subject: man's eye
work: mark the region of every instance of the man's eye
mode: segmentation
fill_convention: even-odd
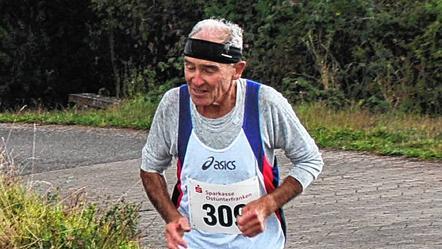
[[[211,74],[216,72],[216,69],[212,68],[204,68],[204,72]]]
[[[187,65],[185,66],[187,70],[193,70],[191,71],[195,70],[195,67],[190,65]]]

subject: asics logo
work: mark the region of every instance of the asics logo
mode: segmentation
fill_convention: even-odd
[[[214,160],[216,159],[212,156],[209,156],[202,166],[202,170],[206,170],[210,168],[212,165],[215,170],[235,170],[236,168],[235,161],[227,161],[221,160],[223,161]]]

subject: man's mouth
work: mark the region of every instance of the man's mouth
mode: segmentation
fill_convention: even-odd
[[[204,95],[209,91],[202,89],[192,88],[192,90],[193,94],[199,96]]]

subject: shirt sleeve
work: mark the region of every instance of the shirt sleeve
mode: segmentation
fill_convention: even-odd
[[[292,107],[282,95],[274,89],[264,85],[260,91],[260,107],[263,121],[261,123],[264,130],[264,135],[265,145],[272,149],[282,149],[293,165],[289,173],[289,175],[297,179],[305,190],[318,176],[322,170],[323,162],[321,155],[317,146],[296,115]]]
[[[142,150],[142,156],[141,169],[148,172],[156,172],[162,174],[170,166],[172,158],[176,155],[177,129],[178,125],[179,99],[179,88],[175,88],[170,90],[163,96],[155,113],[147,139],[146,143]]]

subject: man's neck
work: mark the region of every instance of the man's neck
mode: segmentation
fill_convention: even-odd
[[[236,81],[233,81],[231,86],[227,92],[227,93],[220,99],[216,101],[218,102],[208,106],[198,106],[196,107],[198,112],[203,116],[207,118],[211,118],[214,119],[222,117],[229,113],[235,106],[236,102],[237,85]]]

